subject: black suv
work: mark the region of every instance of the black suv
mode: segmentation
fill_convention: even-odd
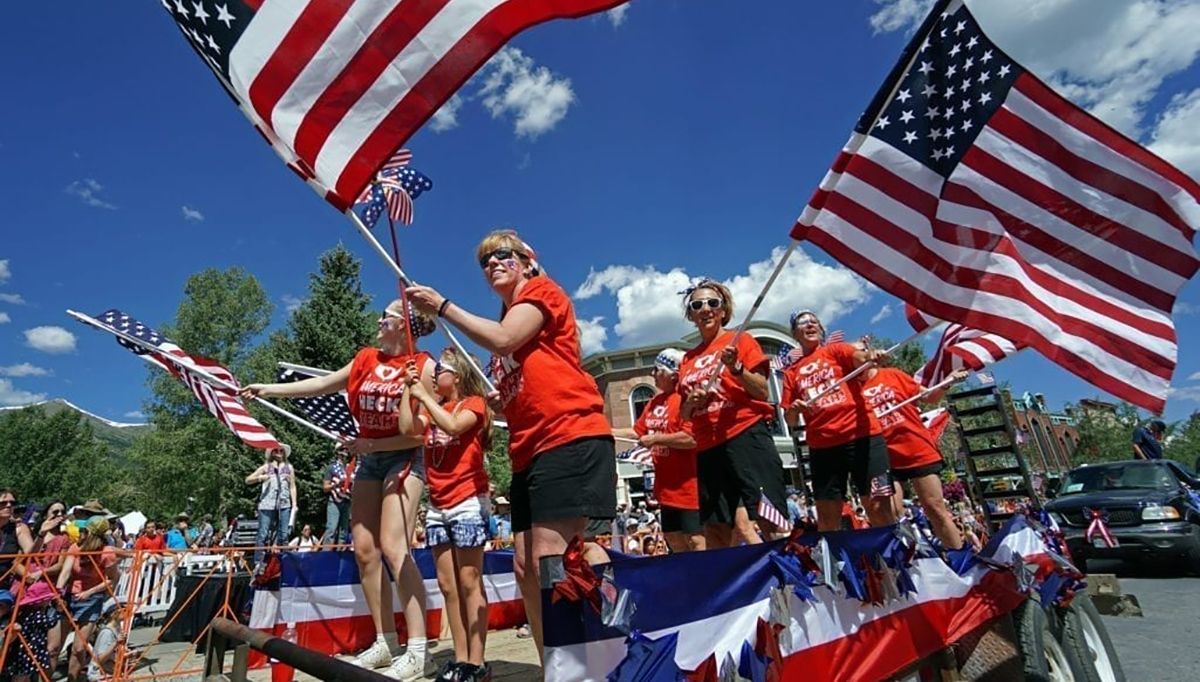
[[[1061,484],[1057,498],[1047,504],[1046,508],[1061,527],[1073,558],[1081,570],[1086,571],[1087,559],[1137,559],[1153,557],[1168,559],[1183,558],[1183,566],[1200,573],[1200,512],[1188,502],[1188,488],[1200,491],[1200,481],[1188,467],[1173,460],[1131,460],[1082,466],[1069,472]],[[1090,542],[1084,536],[1091,519],[1084,510],[1104,510],[1107,514],[1107,525],[1118,546],[1110,548],[1095,534]]]

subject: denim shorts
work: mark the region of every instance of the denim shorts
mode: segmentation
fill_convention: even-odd
[[[103,605],[107,597],[107,593],[101,592],[85,598],[73,597],[70,604],[71,616],[78,625],[98,622],[100,618]]]
[[[433,547],[449,543],[458,548],[473,548],[483,546],[488,538],[488,516],[490,516],[490,502],[486,496],[475,496],[444,510],[431,506],[427,509],[426,524],[426,540],[428,546]]]
[[[388,451],[364,455],[359,457],[354,473],[354,481],[381,482],[398,475],[411,463],[409,474],[423,482],[427,481],[422,447],[398,451]]]

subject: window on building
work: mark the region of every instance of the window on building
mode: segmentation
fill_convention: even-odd
[[[631,392],[629,397],[632,420],[635,421],[639,418],[646,405],[655,394],[655,389],[651,386],[643,384],[635,387]]]

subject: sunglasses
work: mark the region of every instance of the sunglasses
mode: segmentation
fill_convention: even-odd
[[[719,309],[723,304],[722,299],[713,297],[715,298],[699,299],[694,299],[688,302],[688,307],[693,311],[698,311],[703,310],[706,306],[711,309]]]
[[[457,370],[454,368],[439,361],[435,363],[434,374],[435,377],[447,372],[450,373],[457,374]]]
[[[0,500],[0,508],[6,508],[15,506],[17,504],[15,500]]]
[[[514,249],[507,247],[501,247],[483,255],[479,260],[480,269],[486,269],[489,263],[493,258],[498,261],[502,261],[510,259],[516,256],[524,257],[524,254]]]

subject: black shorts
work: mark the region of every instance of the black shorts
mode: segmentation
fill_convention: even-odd
[[[733,524],[737,506],[743,506],[751,520],[757,520],[759,501],[764,494],[782,515],[786,515],[785,475],[779,455],[767,427],[762,421],[726,442],[699,453],[697,457],[697,470],[699,494],[699,517],[702,524],[714,523]]]
[[[612,519],[589,518],[583,534],[583,539],[587,541],[594,541],[599,535],[612,535]]]
[[[527,469],[513,473],[510,489],[512,532],[528,531],[535,522],[539,523],[579,517],[594,519],[610,519],[615,516],[616,500],[616,465],[614,441],[611,437],[586,437],[543,452],[535,456]]]
[[[662,531],[667,533],[674,532],[681,532],[687,534],[695,534],[701,532],[702,528],[699,511],[671,507],[663,505],[660,510]]]
[[[903,469],[893,469],[891,473],[893,478],[898,481],[904,482],[930,475],[937,475],[941,473],[945,466],[944,461],[940,461],[928,465]]]
[[[889,474],[889,459],[884,438],[880,434],[855,440],[828,448],[814,449],[810,452],[810,462],[815,499],[822,501],[844,501],[847,496],[847,477],[851,478],[859,495],[863,497],[885,497],[893,495],[892,480]]]

